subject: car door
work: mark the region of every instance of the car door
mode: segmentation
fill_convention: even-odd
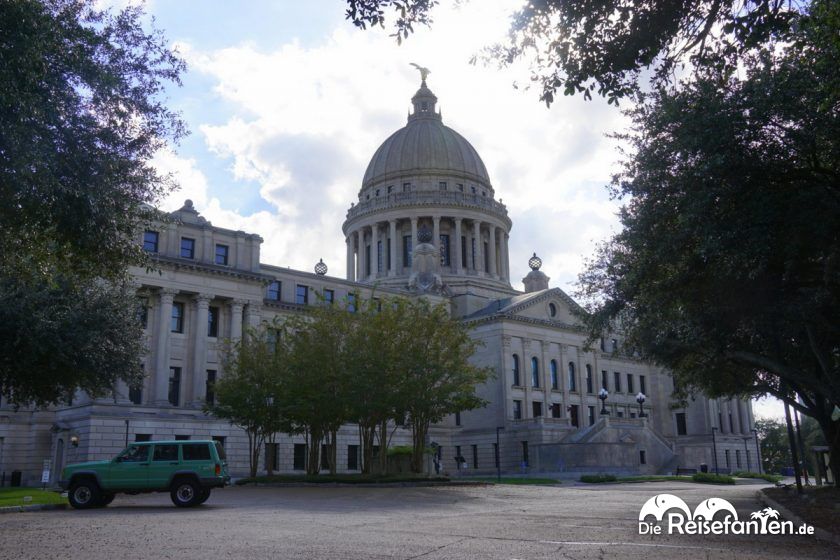
[[[152,457],[149,468],[149,486],[152,488],[164,488],[168,485],[172,474],[179,469],[179,445],[174,443],[156,443],[153,448]]]
[[[132,444],[113,460],[108,471],[108,477],[105,483],[106,489],[124,489],[128,490],[135,489],[145,489],[148,484],[150,446],[143,444]]]

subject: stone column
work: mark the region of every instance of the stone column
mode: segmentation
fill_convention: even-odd
[[[417,239],[418,221],[418,217],[412,217],[411,220],[411,255],[410,253],[411,262],[413,262],[413,252],[414,248],[418,242]],[[407,267],[410,263],[405,263]]]
[[[502,246],[502,275],[504,279],[508,281],[510,280],[509,259],[509,238],[508,233],[502,230],[501,238]]]
[[[201,293],[193,297],[196,307],[196,320],[194,329],[192,375],[192,384],[191,407],[196,408],[202,408],[206,378],[206,362],[209,312],[209,303],[213,298],[212,294]]]
[[[441,249],[440,240],[440,216],[433,216],[433,239],[432,244],[439,249],[439,253]]]
[[[361,281],[362,277],[362,270],[361,266],[362,260],[362,244],[363,240],[360,228],[352,233],[354,240],[356,248],[355,279],[357,281]]]
[[[371,274],[374,279],[378,277],[379,271],[379,255],[378,246],[379,240],[378,223],[374,222],[371,227]]]
[[[349,281],[355,281],[355,274],[354,267],[355,263],[354,254],[354,236],[353,232],[350,232],[346,239],[346,279]]]
[[[551,385],[550,366],[550,356],[549,358],[550,343],[546,341],[540,341],[540,346],[541,352],[540,357],[542,364],[541,373],[544,391],[543,417],[547,418],[551,418],[551,411],[550,411],[552,391]],[[561,373],[558,370],[558,375]]]
[[[259,326],[261,321],[261,311],[262,307],[259,302],[249,301],[245,311],[245,323],[248,327],[255,328]]]
[[[456,274],[460,274],[462,270],[461,240],[462,234],[461,230],[462,220],[459,216],[454,219],[454,232],[455,239],[451,242],[455,243],[452,245],[454,257],[454,270]]]
[[[154,404],[168,406],[169,402],[170,348],[169,342],[171,329],[171,322],[173,302],[174,297],[178,292],[172,289],[161,289],[159,296],[159,313],[155,360],[154,385]]]
[[[397,233],[397,224],[395,219],[389,220],[390,257],[390,266],[387,274],[392,277],[397,275],[397,248],[398,244]]]
[[[359,268],[359,273],[357,277],[357,281],[363,281],[367,279],[367,267],[365,245],[365,228],[361,227],[358,232],[359,234],[358,258]]]
[[[495,238],[496,236],[496,226],[489,223],[488,228],[489,242],[488,246],[489,256],[489,274],[493,277],[497,277],[497,267],[496,244]]]
[[[474,220],[473,224],[474,234],[473,232],[474,245],[473,256],[475,263],[475,269],[482,277],[484,274],[484,265],[482,257],[482,241],[480,231],[481,222],[477,220]]]
[[[234,342],[242,338],[243,316],[243,310],[246,300],[238,299],[233,299],[230,304],[231,317],[230,330],[230,339]]]

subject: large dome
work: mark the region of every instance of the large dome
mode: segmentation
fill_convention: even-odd
[[[475,149],[463,136],[443,124],[439,113],[434,112],[434,105],[437,99],[424,83],[412,99],[415,109],[406,126],[393,133],[375,152],[366,170],[362,184],[362,190],[376,183],[397,179],[402,176],[433,175],[443,175],[462,178],[469,183],[473,181],[492,189],[486,167]]]

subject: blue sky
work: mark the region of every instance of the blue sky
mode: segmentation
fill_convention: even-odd
[[[411,61],[432,69],[427,84],[437,94],[445,123],[465,136],[483,157],[498,197],[506,203],[513,223],[510,258],[514,286],[520,288],[532,252],[541,257],[552,284],[573,294],[576,277],[599,242],[615,231],[618,202],[610,200],[605,187],[618,167],[617,144],[607,134],[628,125],[620,110],[598,99],[586,103],[580,97],[560,98],[549,109],[538,101],[538,91],[512,87],[530,83],[527,65],[508,68],[468,64],[472,55],[505,35],[509,15],[521,0],[473,0],[456,9],[447,3],[435,10],[432,29],[420,29],[400,46],[383,29],[362,32],[343,19],[346,4],[341,0],[274,1],[148,0],[145,10],[189,64],[182,87],[168,88],[169,104],[181,112],[192,133],[179,146],[155,158],[160,170],[173,173],[182,188],[160,202],[165,209],[177,209],[185,198],[192,198],[198,210],[216,225],[258,233],[264,238],[262,261],[309,271],[321,257],[330,267],[330,275],[344,277],[344,242],[340,227],[350,203],[355,201],[368,160],[385,137],[404,125],[409,102],[420,81]],[[778,415],[778,407],[760,404],[757,412]],[[104,4],[123,5],[127,0],[101,0]]]

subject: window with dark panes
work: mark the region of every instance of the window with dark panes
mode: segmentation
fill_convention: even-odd
[[[148,231],[148,230],[144,232],[143,243],[143,249],[148,252],[154,253],[158,253],[159,239],[159,233],[155,231]]]
[[[194,259],[195,255],[195,240],[190,238],[181,238],[180,253],[181,258],[190,259]]]
[[[147,434],[137,433],[139,434],[135,434],[135,442],[146,442],[151,441],[152,435],[153,434]]]
[[[330,289],[325,289],[323,293],[324,302],[328,305],[332,305],[334,302],[334,290]]]
[[[588,394],[592,394],[594,389],[593,372],[591,365],[587,364],[586,367],[586,391]]]
[[[569,391],[575,392],[577,391],[576,384],[576,370],[574,362],[569,362],[568,365],[569,387]]]
[[[211,453],[208,444],[205,443],[197,444],[182,444],[182,455],[184,461],[199,461],[197,460],[207,461],[211,460]]]
[[[281,297],[281,282],[277,281],[274,281],[269,284],[267,291],[267,299],[275,301],[280,301]]]
[[[207,337],[218,337],[219,323],[219,315],[220,311],[219,307],[211,306],[208,309],[208,320]]]
[[[219,265],[228,265],[229,257],[229,246],[221,244],[216,244],[215,249],[215,263]]]
[[[173,406],[179,406],[180,402],[181,374],[181,367],[170,367],[170,373],[168,395],[168,401]]]
[[[154,446],[153,461],[178,461],[178,444],[159,444]]]
[[[170,331],[176,333],[184,333],[184,303],[180,302],[174,302],[172,305]]]
[[[543,413],[543,403],[539,401],[533,401],[532,404],[532,408],[533,418],[542,417]]]
[[[175,435],[175,440],[178,441],[183,441],[190,440],[191,435]]]
[[[634,383],[633,374],[628,373],[626,376],[627,385],[626,389],[627,393],[631,394],[634,393]]]
[[[680,435],[687,435],[687,431],[686,414],[684,413],[676,413],[675,416],[676,420],[677,434]]]
[[[447,234],[440,234],[439,238],[440,244],[440,250],[441,266],[451,266],[450,251],[450,236]]]
[[[359,463],[358,459],[359,455],[359,445],[347,445],[347,470],[359,470]]]
[[[206,404],[211,405],[215,404],[215,387],[217,371],[215,370],[206,370],[205,396],[205,400]]]
[[[304,285],[296,285],[296,304],[308,304],[309,287]]]
[[[621,376],[620,372],[614,372],[614,392],[621,392]]]
[[[522,417],[522,401],[520,400],[514,400],[513,403],[513,415],[514,419],[521,419]]]
[[[411,262],[412,255],[412,240],[411,235],[403,235],[403,258],[402,262],[404,267],[412,267],[412,260]]]
[[[294,444],[293,451],[293,470],[306,470],[307,454],[307,448],[306,444]]]
[[[131,445],[120,457],[119,462],[144,462],[148,460],[149,450],[149,445]]]

